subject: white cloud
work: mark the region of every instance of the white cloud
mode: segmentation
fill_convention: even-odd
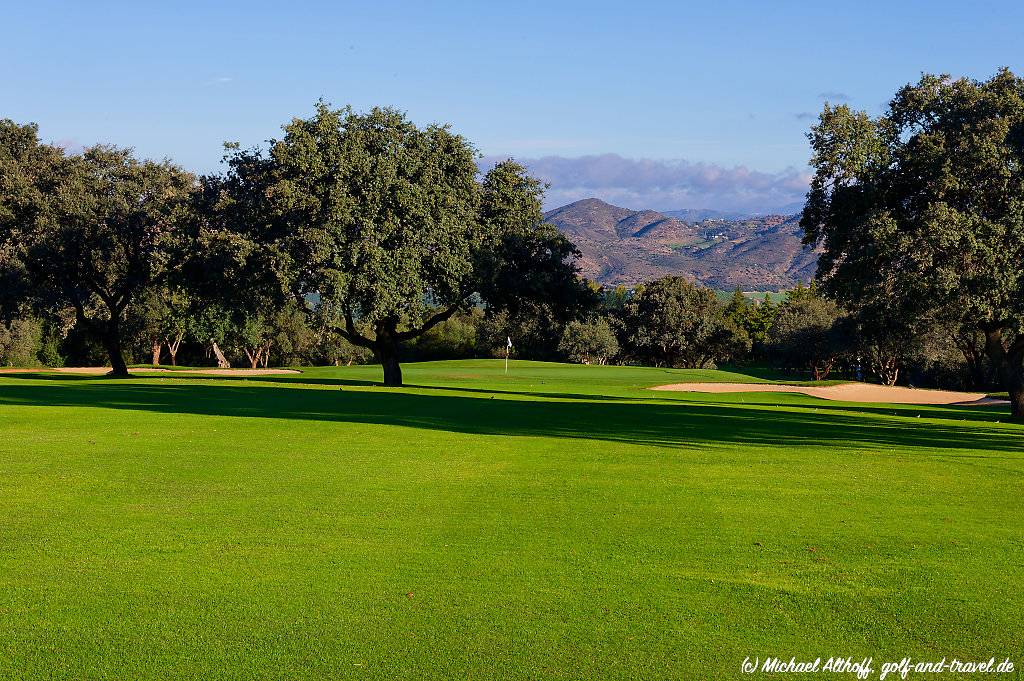
[[[549,156],[531,159],[517,159],[535,176],[550,184],[545,203],[547,209],[584,198],[596,197],[614,204],[634,209],[649,208],[659,210],[702,208],[744,212],[769,212],[803,201],[811,176],[792,167],[776,173],[751,170],[743,166],[727,167],[709,163],[698,163],[680,160],[632,159],[613,154],[575,157]],[[502,157],[486,157],[480,165],[485,171]]]

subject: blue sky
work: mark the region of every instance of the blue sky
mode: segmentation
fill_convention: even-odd
[[[728,2],[394,2],[193,2],[185,0],[155,8],[138,3],[11,3],[4,9],[3,76],[0,80],[0,117],[39,123],[43,138],[73,146],[102,142],[134,147],[141,156],[172,159],[195,172],[217,171],[224,140],[254,145],[274,136],[289,117],[309,114],[317,98],[362,109],[375,105],[398,106],[419,123],[447,122],[475,143],[486,159],[516,156],[551,183],[548,206],[591,195],[634,208],[704,207],[735,210],[770,210],[799,199],[806,184],[808,152],[804,132],[826,99],[878,113],[898,86],[917,79],[922,71],[986,78],[1002,65],[1024,72],[1024,2]]]

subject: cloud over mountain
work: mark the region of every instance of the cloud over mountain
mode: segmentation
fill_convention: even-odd
[[[751,170],[743,166],[727,167],[709,163],[696,163],[683,160],[668,160],[624,158],[616,153],[575,157],[551,156],[517,160],[528,168],[532,174],[550,184],[545,203],[548,208],[596,195],[618,205],[668,210],[682,208],[708,208],[744,212],[771,212],[779,207],[803,201],[810,179],[807,173],[791,168],[775,173]],[[488,169],[502,157],[487,157],[480,162],[483,170]]]

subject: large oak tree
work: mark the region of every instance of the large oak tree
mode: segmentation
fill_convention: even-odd
[[[102,340],[115,376],[129,375],[122,349],[122,328],[126,313],[135,297],[163,275],[170,260],[178,227],[188,214],[187,199],[194,186],[193,177],[168,162],[137,161],[129,150],[100,145],[87,149],[80,155],[66,155],[60,148],[40,143],[35,125],[21,126],[6,120],[0,123],[0,244],[22,267],[24,290],[22,295],[40,308],[73,307],[77,325]]]
[[[986,81],[928,75],[898,91],[884,114],[874,118],[843,106],[825,108],[810,134],[815,172],[802,220],[807,243],[820,243],[824,248],[817,275],[823,289],[855,312],[863,308],[888,309],[912,320],[931,319],[975,329],[985,337],[985,348],[1011,398],[1013,417],[1024,418],[1024,107],[1024,81],[1005,69]]]
[[[228,173],[207,183],[215,204],[229,215],[214,217],[209,241],[259,245],[271,258],[281,286],[295,299],[308,304],[321,321],[326,319],[347,342],[370,349],[383,367],[385,385],[401,386],[400,347],[483,298],[507,307],[512,299],[559,300],[558,291],[579,285],[572,259],[575,249],[543,224],[539,196],[543,188],[512,161],[500,164],[479,183],[475,149],[446,126],[417,127],[398,111],[378,108],[363,114],[319,103],[313,116],[286,124],[282,139],[271,142],[268,152],[232,150],[228,155]],[[231,210],[245,215],[243,220],[230,218]]]

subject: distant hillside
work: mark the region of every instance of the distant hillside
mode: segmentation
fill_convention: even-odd
[[[711,211],[672,211],[672,215],[649,210],[635,211],[614,206],[591,197],[545,213],[546,221],[556,225],[582,252],[581,269],[586,276],[606,285],[632,285],[670,274],[682,275],[700,284],[718,289],[779,290],[810,281],[816,267],[817,253],[802,247],[798,215],[776,215],[734,218],[710,217]],[[693,214],[692,220],[680,219],[679,214]]]

